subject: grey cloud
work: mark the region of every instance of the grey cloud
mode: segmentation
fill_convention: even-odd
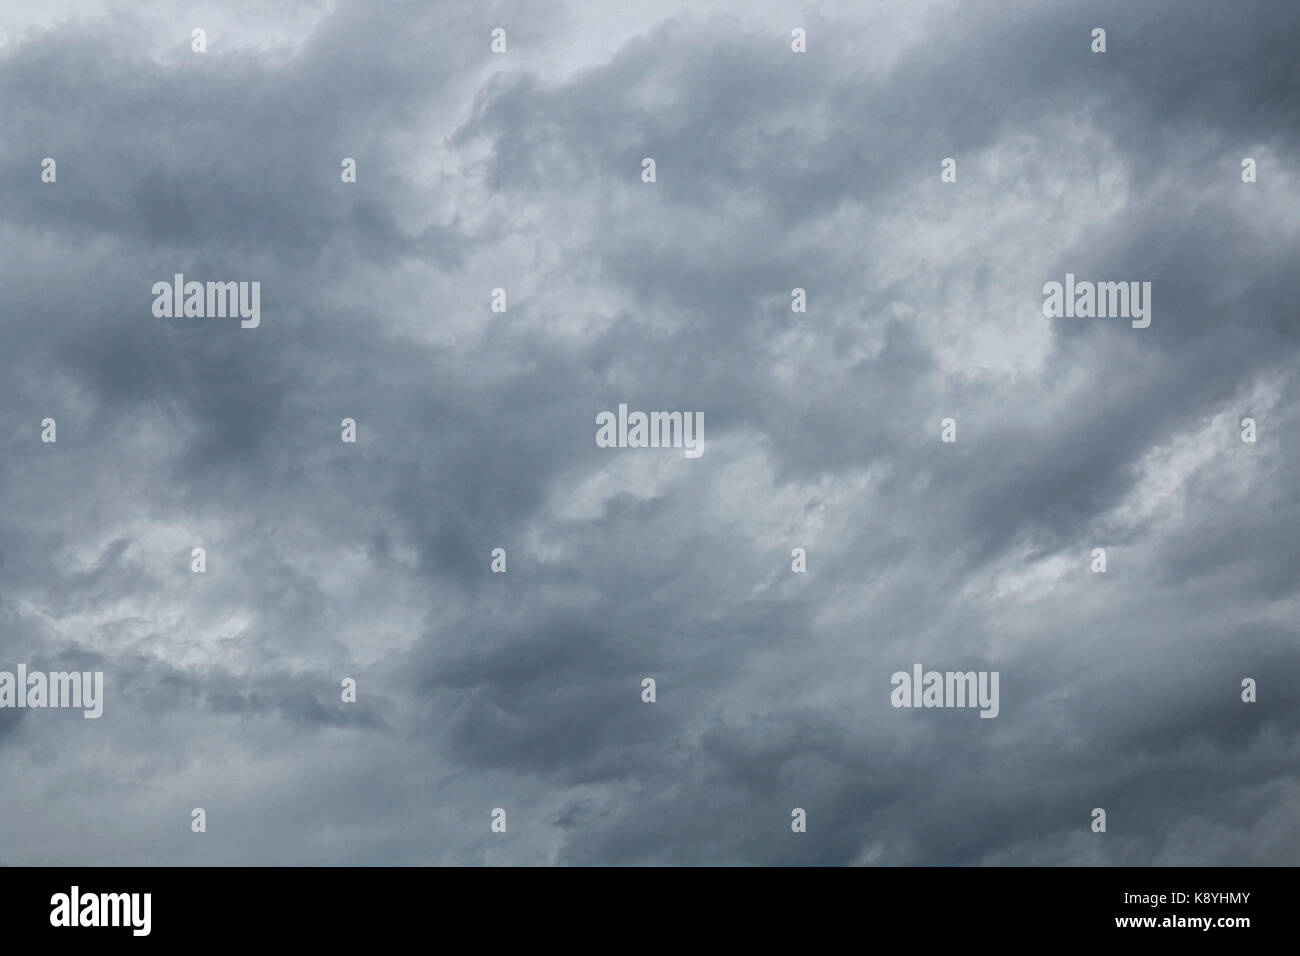
[[[915,21],[923,40],[877,71],[851,42],[869,21],[850,9],[809,19],[810,53],[798,58],[759,11],[733,5],[663,18],[608,47],[579,43],[595,5],[339,4],[291,51],[222,48],[154,63],[142,39],[170,27],[145,11],[43,30],[0,51],[0,228],[13,246],[1,269],[0,662],[92,661],[110,680],[102,722],[0,710],[0,748],[31,765],[41,788],[1,787],[0,856],[8,863],[1144,864],[1285,863],[1295,851],[1297,698],[1292,615],[1297,579],[1295,229],[1297,76],[1286,53],[1300,13],[1272,3],[1115,3],[1082,12],[1067,4],[953,4]],[[596,412],[618,405],[704,411],[706,454],[698,461],[594,446]],[[263,325],[152,318],[149,286],[172,275],[262,281]],[[1002,672],[1001,716],[891,708],[889,676],[912,665]],[[1154,324],[1042,318],[1040,287],[1065,274],[1154,282]],[[215,809],[222,840],[196,845],[184,823],[193,805]],[[1254,186],[1240,183],[1237,162],[1257,147],[1267,159]],[[1241,445],[1234,423],[1248,413],[1262,421],[1258,445]],[[491,59],[488,29],[509,27],[511,54]],[[1087,831],[1092,806],[1112,813],[1104,843]],[[938,159],[960,161],[959,184],[938,189]],[[493,806],[510,810],[509,838],[486,831]],[[1110,53],[1087,52],[1091,26],[1107,27]],[[1095,546],[1112,549],[1106,576],[1087,572]],[[575,59],[567,72],[539,70],[543,52]],[[1241,676],[1260,679],[1258,704],[1239,702]],[[42,156],[59,158],[58,185],[38,181]],[[338,442],[342,417],[358,419],[359,445]],[[339,183],[339,159],[358,157],[358,183]],[[190,547],[208,548],[208,574],[189,572]],[[358,704],[339,702],[340,677],[358,678]],[[958,418],[958,444],[938,442],[942,416]],[[38,442],[44,416],[59,418],[58,444]],[[55,770],[87,783],[77,794],[54,789]],[[789,573],[794,546],[808,548],[809,574]],[[792,287],[809,289],[809,312],[790,313]],[[487,309],[495,286],[510,290],[507,314]],[[508,573],[489,572],[491,548],[508,549]],[[794,806],[809,810],[808,833],[789,832]],[[640,702],[641,677],[658,679],[658,702]],[[639,182],[645,155],[658,159],[658,183]],[[965,340],[991,345],[992,358],[960,354]]]

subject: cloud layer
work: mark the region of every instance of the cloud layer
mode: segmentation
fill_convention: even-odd
[[[1300,325],[1293,282],[1300,251],[1300,78],[1293,53],[1300,9],[1268,2],[895,3],[832,14],[767,3],[679,3],[637,12],[594,2],[548,3],[213,5],[8,6],[0,41],[0,402],[0,668],[104,670],[105,714],[0,709],[0,863],[13,864],[1286,864],[1300,853],[1300,652],[1295,625],[1300,585]],[[704,412],[705,455],[595,447],[595,414],[619,405]],[[912,667],[1001,672],[1001,714],[891,708],[889,675]],[[1042,285],[1065,276],[1152,282],[1153,324],[1043,317]],[[262,323],[152,317],[150,286],[180,271],[192,279],[261,281]],[[1089,52],[1092,27],[1107,28],[1108,52]],[[1241,678],[1259,680],[1259,702],[1240,701]],[[807,809],[808,833],[790,832],[791,807]],[[342,418],[358,421],[358,444],[339,442]],[[208,833],[190,832],[190,808],[207,810]],[[1091,808],[1107,809],[1108,833],[1090,832]],[[191,547],[207,549],[207,573],[190,572]],[[507,53],[490,53],[491,28],[507,29]],[[492,808],[508,810],[508,832],[489,832]],[[958,182],[939,182],[942,158],[957,159]],[[808,30],[808,53],[790,52],[793,27]],[[1107,548],[1107,574],[1089,572],[1094,547]],[[807,549],[808,574],[790,572],[794,547]],[[339,181],[342,158],[357,159],[357,183]],[[44,417],[57,419],[58,443],[40,443]],[[191,28],[207,29],[207,53],[190,51]],[[938,440],[943,418],[957,419],[958,442]],[[1240,181],[1244,156],[1257,159],[1258,183]],[[489,572],[495,547],[507,549],[508,573]],[[644,676],[657,679],[657,703],[640,702]],[[45,156],[57,159],[57,183],[39,180]],[[1245,416],[1258,421],[1256,444],[1238,437]],[[642,158],[656,158],[657,183],[641,182]]]

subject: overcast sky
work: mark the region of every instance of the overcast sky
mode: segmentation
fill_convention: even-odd
[[[104,717],[65,710],[0,710],[0,864],[1293,864],[1300,855],[1300,326],[1295,285],[1300,254],[1300,6],[1273,2],[777,2],[137,3],[1,1],[0,31],[0,670],[103,670]],[[891,707],[891,674],[914,665],[1000,672],[1000,713]],[[173,277],[261,282],[261,321],[154,318],[151,286]],[[1045,318],[1042,287],[1065,278],[1152,282],[1152,321]],[[596,447],[596,414],[618,408],[702,412],[705,452]],[[1107,53],[1090,52],[1092,28],[1107,29]],[[957,159],[957,183],[940,182],[942,158]],[[206,548],[207,573],[190,571],[191,548]],[[357,444],[340,441],[342,418],[357,420]],[[807,54],[791,52],[792,28],[807,30]],[[791,833],[793,807],[807,810],[807,833]],[[342,158],[356,158],[357,183],[341,182]],[[57,420],[57,443],[40,442],[43,418]],[[1244,677],[1258,680],[1258,702],[1240,700]],[[492,28],[506,29],[507,52],[490,52]],[[794,287],[807,289],[807,313],[790,311]],[[341,701],[342,678],[357,680],[358,702]]]

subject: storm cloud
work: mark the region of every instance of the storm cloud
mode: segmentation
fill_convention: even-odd
[[[1300,7],[1269,2],[896,2],[799,9],[777,2],[614,3],[535,3],[84,4],[0,4],[0,668],[103,670],[105,714],[0,709],[0,857],[6,864],[1289,864],[1300,851],[1300,452],[1300,319],[1294,282],[1300,254]],[[1001,713],[891,707],[890,675],[913,666],[1001,673]],[[150,287],[174,276],[261,282],[261,323],[153,316]],[[1152,282],[1153,322],[1044,317],[1042,288],[1065,277]],[[596,415],[619,407],[702,412],[705,452],[596,447]],[[190,832],[191,808],[207,810],[207,833]],[[1092,808],[1107,809],[1107,833],[1090,832]],[[790,832],[793,807],[807,809],[807,833]],[[342,419],[357,421],[357,444],[340,442]],[[1090,51],[1092,28],[1107,29],[1107,52]],[[507,833],[489,831],[495,807],[508,811]],[[1090,571],[1093,548],[1107,549],[1107,573]]]

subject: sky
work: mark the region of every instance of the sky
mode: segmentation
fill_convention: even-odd
[[[0,709],[0,865],[1291,865],[1300,853],[1300,322],[1295,285],[1300,247],[1300,5],[1260,2],[664,2],[0,3],[0,670],[103,672],[103,717],[71,709]],[[1151,283],[1151,322],[1045,316],[1043,286],[1066,278]],[[891,676],[914,667],[1000,674],[1000,710],[893,707]],[[186,280],[260,282],[260,322],[154,315],[153,283]],[[619,408],[701,413],[705,450],[597,446],[597,415]]]

